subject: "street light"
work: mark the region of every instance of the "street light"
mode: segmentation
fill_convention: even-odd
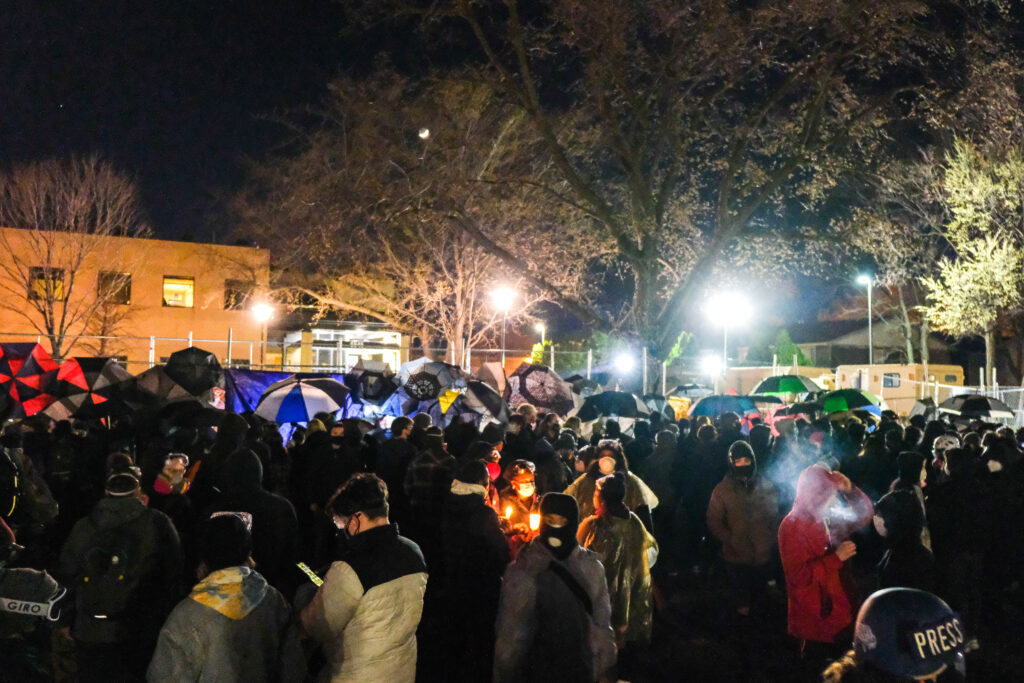
[[[714,355],[708,355],[702,357],[700,362],[701,372],[717,383],[717,379],[722,369],[722,363],[720,358]]]
[[[740,294],[732,292],[725,292],[711,296],[707,302],[706,311],[707,316],[714,324],[721,325],[723,332],[723,351],[719,371],[723,376],[727,368],[728,350],[728,331],[730,326],[736,327],[746,324],[752,314],[751,306],[748,300]]]
[[[857,283],[865,287],[867,291],[868,323],[868,335],[869,365],[873,365],[873,339],[872,316],[872,293],[874,280],[872,275],[866,274],[859,274],[856,280]]]
[[[506,358],[506,339],[507,317],[509,311],[517,295],[515,291],[506,287],[502,287],[491,292],[492,299],[496,308],[502,311],[503,319],[502,325],[501,348],[501,361],[502,367],[504,370]]]
[[[256,321],[261,324],[261,367],[267,363],[265,359],[267,339],[267,324],[273,317],[275,310],[273,306],[266,302],[256,302],[251,309],[251,313]]]
[[[430,136],[430,131],[428,128],[424,127],[419,129],[418,134],[419,138],[423,140],[427,140]]]
[[[544,345],[546,341],[546,328],[544,322],[540,322],[534,325],[534,329],[541,334],[541,345]]]

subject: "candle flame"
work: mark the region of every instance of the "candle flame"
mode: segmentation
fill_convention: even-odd
[[[540,523],[540,514],[530,514],[529,519],[530,530],[538,530]]]

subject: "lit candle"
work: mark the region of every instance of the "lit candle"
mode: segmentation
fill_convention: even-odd
[[[513,507],[511,506],[507,506],[505,510],[505,515],[506,519],[510,519],[512,515],[513,511]]]
[[[540,520],[540,515],[535,513],[529,515],[529,524],[531,530],[536,530],[539,528]]]

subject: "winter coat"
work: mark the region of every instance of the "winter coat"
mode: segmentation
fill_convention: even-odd
[[[243,511],[252,514],[252,554],[258,570],[269,583],[285,595],[292,595],[301,577],[294,565],[298,550],[297,546],[299,530],[295,509],[287,499],[262,489],[262,468],[258,457],[250,451],[243,450],[230,455],[222,469],[225,491],[216,497],[212,506],[206,511],[205,518],[213,511]]]
[[[442,591],[446,622],[450,625],[446,632],[449,656],[444,659],[451,665],[445,673],[445,681],[486,681],[492,673],[495,632],[494,628],[503,574],[509,562],[509,548],[495,512],[485,502],[486,488],[455,480],[446,500],[441,525],[442,544],[446,570]]]
[[[872,505],[866,495],[857,488],[843,495],[847,503],[843,508],[844,520],[824,508],[838,491],[838,484],[829,471],[820,465],[813,465],[803,471],[798,480],[793,509],[782,521],[778,532],[779,548],[786,579],[788,599],[788,632],[797,638],[822,642],[834,642],[837,635],[852,623],[856,611],[854,593],[845,563],[836,555],[835,550],[855,530],[869,523],[872,517]]]
[[[706,515],[708,529],[722,545],[722,555],[725,562],[753,566],[761,566],[771,561],[777,540],[778,524],[778,495],[773,484],[763,476],[757,475],[746,482],[730,472],[713,490]]]
[[[100,500],[88,517],[77,521],[61,551],[57,577],[63,584],[70,587],[76,584],[85,566],[86,554],[94,548],[99,534],[112,531],[120,538],[133,537],[140,581],[133,603],[137,609],[120,619],[98,618],[77,608],[71,631],[75,639],[92,643],[116,643],[155,636],[168,613],[184,592],[182,588],[183,557],[178,535],[169,518],[161,512],[148,509],[135,497],[110,497]]]
[[[616,648],[610,621],[611,609],[604,569],[595,553],[577,546],[564,562],[557,560],[539,540],[534,540],[523,549],[514,563],[507,568],[503,580],[496,629],[494,683],[523,683],[527,681],[557,681],[567,683],[592,683],[616,662]],[[548,567],[556,562],[570,573],[589,598],[592,606],[592,616],[588,617],[579,598],[554,571]]]
[[[408,498],[403,488],[404,479],[409,465],[417,454],[416,448],[409,440],[395,437],[385,441],[382,445],[378,474],[388,487],[390,514],[390,518],[401,525],[407,519],[409,506]]]
[[[419,548],[409,540],[400,536],[394,525],[373,528],[352,537],[342,558],[333,563],[313,599],[301,613],[303,629],[323,646],[329,664],[320,677],[322,681],[362,683],[368,681],[413,682],[415,678],[417,654],[416,631],[421,618],[427,579],[427,569]]]
[[[607,514],[590,516],[581,523],[577,533],[577,539],[582,546],[597,553],[604,567],[612,610],[612,625],[616,632],[622,634],[625,641],[650,642],[653,616],[651,568],[650,562],[657,552],[658,544],[637,516],[630,512],[627,519]]]
[[[147,680],[154,683],[241,681],[252,682],[303,681],[306,671],[305,662],[289,603],[258,573],[247,567],[237,566],[214,571],[194,587],[190,595],[176,606],[161,630],[158,643],[147,673]]]
[[[900,489],[885,496],[875,504],[874,514],[883,520],[886,551],[879,564],[879,589],[894,587],[908,587],[932,592],[936,590],[934,559],[931,552],[922,539],[925,517],[925,512],[913,489]]]
[[[582,520],[594,514],[595,510],[593,499],[597,480],[602,475],[591,472],[579,476],[563,493],[573,496],[577,501],[580,508],[580,516]],[[634,512],[644,505],[650,510],[655,509],[659,503],[657,496],[652,491],[641,479],[631,472],[626,471],[626,494],[624,502],[627,508]]]

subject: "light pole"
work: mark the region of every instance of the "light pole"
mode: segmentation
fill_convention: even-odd
[[[267,336],[267,323],[273,317],[274,309],[269,303],[263,302],[257,302],[252,307],[251,311],[254,318],[261,326],[261,352],[260,356],[261,362],[261,367],[265,365],[265,359]]]
[[[506,339],[507,317],[509,311],[516,296],[516,292],[506,287],[502,287],[492,292],[491,294],[495,307],[502,311],[501,359],[502,368],[505,369],[506,353]]]
[[[869,358],[869,365],[873,365],[873,338],[872,303],[873,275],[862,274],[857,277],[857,283],[865,287],[867,291],[868,344]]]
[[[543,346],[546,341],[546,325],[542,322],[540,322],[535,325],[535,330],[540,333],[541,337],[541,345]]]
[[[723,332],[723,352],[720,367],[720,372],[724,377],[728,364],[728,330],[730,326],[739,326],[747,323],[751,315],[751,306],[745,297],[737,293],[726,292],[711,296],[707,303],[706,314],[714,323],[722,326]]]

